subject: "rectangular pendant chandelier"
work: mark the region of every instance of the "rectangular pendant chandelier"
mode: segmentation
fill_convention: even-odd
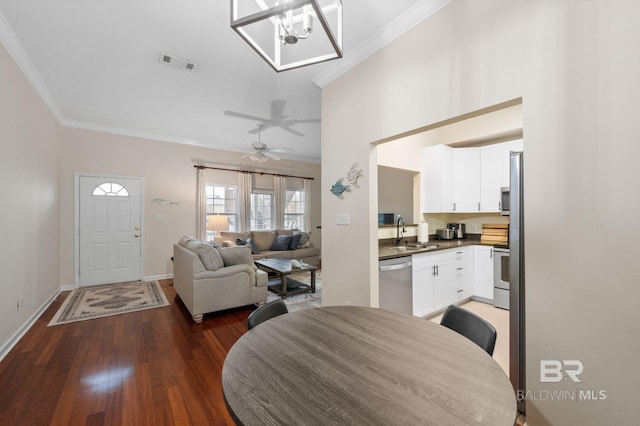
[[[342,57],[342,0],[231,0],[231,27],[277,72],[285,71]]]

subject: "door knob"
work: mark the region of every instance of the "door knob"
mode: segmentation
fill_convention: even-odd
[[[136,233],[135,235],[134,233],[134,237],[136,238],[139,238],[140,235]]]

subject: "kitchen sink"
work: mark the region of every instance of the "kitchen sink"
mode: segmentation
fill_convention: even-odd
[[[411,243],[413,244],[408,244],[404,246],[395,246],[391,248],[399,251],[414,250],[418,250],[433,249],[439,247],[439,245],[437,244],[431,244]]]

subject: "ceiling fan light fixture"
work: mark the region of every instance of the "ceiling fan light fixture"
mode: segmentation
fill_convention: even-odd
[[[343,57],[342,44],[342,0],[231,0],[231,27],[277,72],[284,71]],[[320,22],[321,31],[314,31],[314,21]]]

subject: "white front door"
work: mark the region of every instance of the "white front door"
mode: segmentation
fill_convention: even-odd
[[[142,235],[141,222],[142,178],[135,178],[79,175],[79,212],[78,217],[79,243],[79,287],[141,280]]]

